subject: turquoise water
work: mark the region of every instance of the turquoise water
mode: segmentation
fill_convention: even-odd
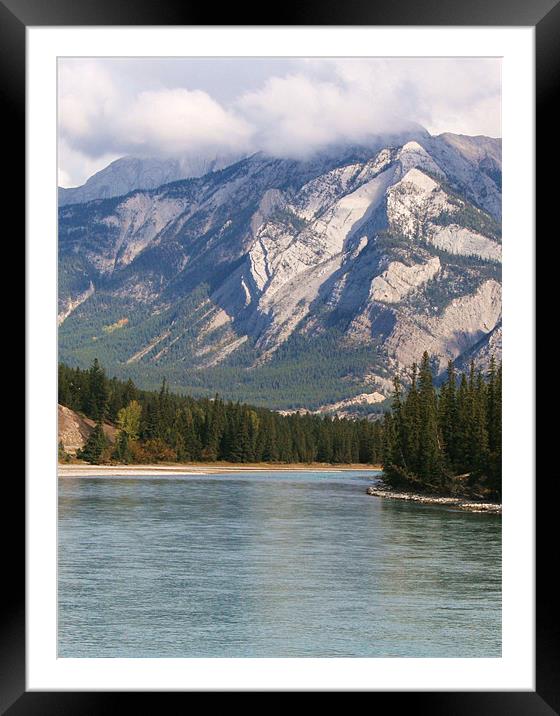
[[[447,508],[380,499],[364,493],[377,476],[374,472],[283,473],[265,472],[202,476],[69,478],[59,479],[58,655],[62,657],[499,657],[501,653],[501,518],[495,515],[466,513]]]

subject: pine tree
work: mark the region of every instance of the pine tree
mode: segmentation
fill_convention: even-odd
[[[119,462],[128,463],[131,461],[131,454],[129,442],[129,438],[126,432],[120,431],[116,439],[112,457]]]
[[[418,475],[411,471],[409,462],[410,458],[416,459],[416,456],[410,456],[407,452],[407,447],[410,443],[406,411],[406,400],[403,396],[401,382],[396,374],[393,381],[394,389],[392,400],[392,414],[386,417],[384,424],[385,441],[383,453],[383,467],[387,482],[395,487],[408,486],[418,482]]]
[[[409,391],[403,396],[399,379],[395,378],[395,388],[391,412],[383,422],[383,465],[386,479],[390,484],[444,492],[459,492],[473,496],[501,496],[501,369],[496,368],[495,361],[491,361],[489,372],[486,377],[471,363],[468,374],[461,374],[458,389],[456,373],[452,361],[448,363],[447,378],[438,395],[434,386],[429,357],[425,352],[416,382],[416,370],[413,366]]]
[[[429,486],[440,486],[444,483],[443,460],[443,455],[437,417],[437,408],[436,395],[433,384],[433,377],[428,353],[424,352],[419,372],[418,409],[419,423],[418,458],[417,474],[423,482]]]
[[[398,443],[398,439],[395,416],[389,412],[385,417],[383,435],[384,435],[382,464],[384,472],[385,480],[388,484],[395,486],[403,482],[403,472],[398,468],[398,457],[401,451]]]
[[[108,441],[104,433],[101,422],[97,422],[92,432],[82,449],[77,452],[78,458],[82,459],[92,464],[100,464],[102,461],[103,455],[108,445]]]
[[[457,435],[457,397],[456,374],[453,362],[449,360],[447,370],[447,377],[446,381],[442,386],[438,403],[438,414],[440,430],[444,447],[447,467],[451,472],[454,472],[457,464],[457,447],[456,443]]]
[[[184,457],[181,459],[190,460],[197,460],[201,459],[202,445],[195,426],[195,421],[191,408],[185,408],[180,413],[179,428],[183,443]]]
[[[501,499],[502,465],[502,428],[501,379],[501,366],[497,368],[494,356],[492,355],[487,378],[487,393],[486,410],[488,441],[488,456],[487,461],[488,487]]]
[[[488,438],[486,408],[487,401],[486,388],[482,374],[478,371],[473,391],[472,422],[471,435],[472,433],[471,458],[473,469],[472,483],[485,474],[488,462]]]
[[[279,458],[278,441],[276,421],[273,415],[267,414],[262,422],[261,427],[261,431],[263,443],[262,456],[262,460],[268,462],[277,462]]]
[[[332,462],[333,458],[333,451],[332,428],[331,418],[328,416],[317,422],[317,446],[318,454],[317,459],[321,462]]]
[[[87,391],[86,402],[84,412],[91,418],[96,421],[102,421],[105,415],[108,399],[108,393],[107,382],[104,371],[100,366],[98,359],[95,358],[88,372]]]
[[[469,472],[471,468],[470,457],[470,405],[469,390],[466,375],[462,373],[460,379],[456,400],[456,407],[457,419],[453,452],[455,456],[455,473],[462,474]]]
[[[411,383],[410,388],[406,397],[405,403],[402,409],[404,426],[403,431],[403,448],[406,458],[407,468],[415,474],[419,469],[420,449],[420,404],[417,386],[418,365],[414,362],[412,366]]]
[[[393,381],[394,388],[392,402],[392,412],[394,420],[394,439],[392,447],[393,466],[402,468],[408,472],[407,453],[408,438],[405,411],[402,398],[402,388],[400,379],[396,374]]]
[[[496,367],[496,361],[492,354],[490,361],[489,370],[487,378],[487,401],[486,408],[488,441],[488,447],[491,452],[495,452],[498,448],[498,446],[501,441],[501,405],[499,401],[498,379]]]

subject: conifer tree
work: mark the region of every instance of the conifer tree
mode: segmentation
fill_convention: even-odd
[[[317,445],[318,455],[317,459],[321,462],[332,462],[333,458],[333,452],[332,429],[331,420],[328,416],[319,422],[317,432]]]
[[[415,473],[419,470],[420,449],[420,403],[417,385],[418,366],[414,362],[412,366],[411,383],[410,388],[406,397],[406,402],[402,409],[404,426],[403,431],[403,449],[406,456],[407,469]]]
[[[424,482],[430,485],[441,485],[444,480],[442,447],[438,428],[436,394],[434,389],[432,372],[428,353],[424,352],[419,372],[418,409],[419,423],[418,456],[418,468],[417,473]]]
[[[401,468],[408,472],[406,448],[409,442],[406,427],[405,411],[403,406],[401,382],[399,376],[395,374],[393,382],[394,389],[392,403],[392,411],[394,422],[394,437],[391,449],[393,462],[393,466]]]
[[[78,457],[92,464],[99,464],[102,462],[103,454],[108,445],[108,441],[104,433],[101,422],[97,422],[91,434],[81,450],[76,453]]]
[[[487,402],[486,387],[482,375],[479,371],[476,376],[476,380],[474,385],[473,398],[471,459],[473,469],[472,482],[487,472],[488,458],[488,436],[486,411],[487,407]]]
[[[448,469],[453,472],[457,463],[457,451],[456,447],[457,429],[457,397],[456,374],[453,362],[450,360],[447,367],[447,378],[441,389],[438,406],[439,425],[443,443],[445,447],[446,464]]]
[[[459,474],[467,473],[471,470],[470,459],[470,403],[468,383],[466,375],[462,373],[460,378],[456,401],[456,414],[457,420],[455,434],[455,446],[453,451],[455,456],[455,471]]]
[[[87,393],[85,411],[93,420],[102,421],[105,416],[105,412],[107,407],[108,395],[107,381],[103,370],[101,367],[97,358],[95,358],[88,372]]]
[[[502,426],[501,381],[502,367],[497,367],[494,355],[491,358],[487,380],[487,407],[486,411],[488,440],[488,463],[487,467],[489,488],[493,490],[501,499],[502,459]]]
[[[263,443],[262,456],[262,460],[269,462],[277,462],[279,458],[278,440],[275,417],[267,413],[262,423],[261,430]]]

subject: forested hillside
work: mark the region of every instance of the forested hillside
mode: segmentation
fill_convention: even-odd
[[[395,487],[444,494],[453,493],[495,499],[501,498],[501,367],[491,358],[488,373],[476,371],[472,362],[468,372],[458,375],[450,361],[446,381],[436,390],[430,356],[425,352],[420,366],[413,364],[409,374],[395,377],[391,411],[379,420],[354,420],[299,413],[287,415],[237,402],[226,402],[217,395],[214,399],[198,399],[172,393],[164,381],[159,391],[140,391],[131,380],[108,379],[96,358],[88,370],[59,365],[59,403],[96,421],[97,425],[78,457],[93,463],[111,462],[140,463],[164,461],[206,461],[307,463],[311,462],[383,464],[385,482]],[[117,426],[116,444],[109,445],[102,428],[103,420]]]

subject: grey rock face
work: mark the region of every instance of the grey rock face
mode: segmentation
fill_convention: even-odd
[[[197,157],[178,158],[126,157],[118,159],[88,179],[84,185],[71,188],[60,187],[58,191],[59,206],[124,195],[136,189],[150,189],[182,179],[202,176],[210,172],[219,170],[239,160],[238,156],[209,157],[201,155]]]
[[[501,357],[502,351],[502,324],[500,320],[493,329],[493,330],[486,334],[477,342],[469,348],[466,352],[462,354],[456,364],[459,370],[467,371],[472,360],[481,371],[488,371],[492,355],[497,360]]]
[[[375,375],[387,387],[386,372],[418,360],[425,349],[438,356],[442,370],[449,358],[459,360],[494,331],[501,321],[500,260],[501,187],[486,169],[502,165],[497,140],[416,134],[395,145],[340,149],[304,162],[276,159],[259,154],[203,176],[103,200],[64,206],[59,211],[61,351],[70,360],[94,353],[111,366],[137,366],[156,376],[171,372],[180,386],[218,366],[235,377],[288,365],[298,351],[318,350],[323,357],[325,344],[336,345],[333,362],[351,361],[343,399],[369,392],[367,375]]]

